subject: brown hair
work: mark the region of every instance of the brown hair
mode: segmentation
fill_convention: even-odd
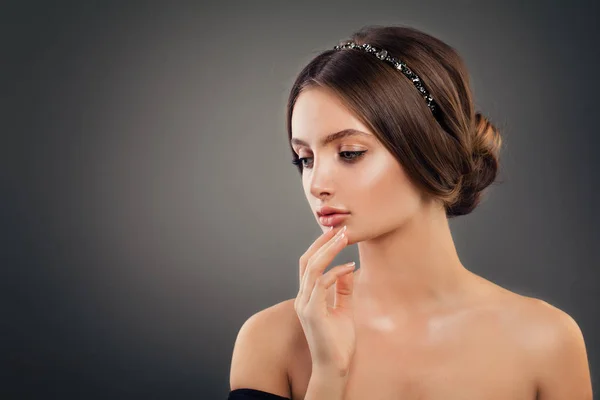
[[[372,25],[361,28],[349,38],[358,44],[368,43],[377,48],[387,50],[389,54],[405,62],[408,67],[419,76],[436,103],[437,110],[433,114],[422,95],[403,74],[375,56],[358,50],[326,50],[317,55],[302,69],[292,87],[287,106],[287,127],[289,140],[292,136],[291,119],[295,102],[302,90],[313,86],[331,89],[359,119],[374,132],[383,145],[396,157],[412,181],[427,193],[443,202],[448,217],[468,214],[479,204],[482,191],[496,180],[501,139],[497,128],[479,112],[475,113],[468,75],[464,62],[453,48],[436,38],[410,27]],[[294,160],[299,158],[292,149]],[[303,166],[299,163],[298,168],[301,174]]]

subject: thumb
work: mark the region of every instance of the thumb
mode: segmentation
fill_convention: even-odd
[[[352,298],[354,282],[354,270],[352,270],[347,273],[343,275],[339,276],[335,283],[335,291],[334,308],[341,308],[352,309]]]

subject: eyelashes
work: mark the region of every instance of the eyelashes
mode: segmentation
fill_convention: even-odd
[[[343,162],[351,164],[357,161],[366,151],[366,150],[362,151],[343,151],[338,154],[342,157]],[[302,168],[306,168],[311,169],[303,163],[306,160],[312,159],[312,157],[304,157],[300,158],[295,158],[291,163]]]

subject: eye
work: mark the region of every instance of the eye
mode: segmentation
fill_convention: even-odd
[[[304,158],[299,158],[292,160],[292,162],[293,164],[298,166],[299,165],[303,168],[304,168],[308,167],[304,164],[304,160],[310,159],[306,157],[302,157]]]
[[[356,159],[360,157],[362,154],[366,152],[367,151],[343,151],[339,153],[341,155],[346,154],[349,156],[343,158],[348,161],[351,162]]]
[[[343,151],[338,153],[341,157],[346,163],[353,163],[367,151]],[[292,163],[295,165],[310,169],[310,167],[303,162],[306,160],[311,160],[313,157],[302,157],[293,160]]]

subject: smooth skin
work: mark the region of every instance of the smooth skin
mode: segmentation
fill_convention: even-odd
[[[336,246],[329,242],[341,225],[317,238],[300,259],[300,288],[297,296],[254,314],[241,328],[235,344],[230,377],[231,388],[253,388],[293,399],[316,400],[320,398],[354,400],[362,399],[525,400],[592,400],[592,389],[584,338],[578,325],[567,313],[541,300],[513,293],[467,270],[457,255],[443,206],[425,196],[410,182],[402,167],[371,131],[330,92],[321,88],[309,88],[298,97],[292,120],[293,138],[303,141],[292,146],[305,163],[301,181],[312,211],[323,205],[342,207],[351,212],[344,221],[346,238]],[[357,243],[360,269],[353,273],[337,265],[325,274],[326,267],[344,247]],[[362,131],[362,135],[345,136],[323,145],[322,141],[330,134],[348,129]],[[330,383],[331,395],[318,397],[317,384]],[[342,392],[332,368],[344,375]],[[363,151],[362,155],[349,162],[351,151]]]
[[[331,370],[343,377],[347,374],[356,346],[356,340],[352,302],[352,282],[354,265],[342,265],[334,267],[324,274],[326,267],[332,262],[334,257],[347,243],[344,227],[334,234],[334,230],[328,231],[315,241],[300,259],[300,282],[299,291],[295,301],[294,306],[306,336],[312,359],[313,369]],[[328,290],[337,280],[333,306],[327,305]]]

